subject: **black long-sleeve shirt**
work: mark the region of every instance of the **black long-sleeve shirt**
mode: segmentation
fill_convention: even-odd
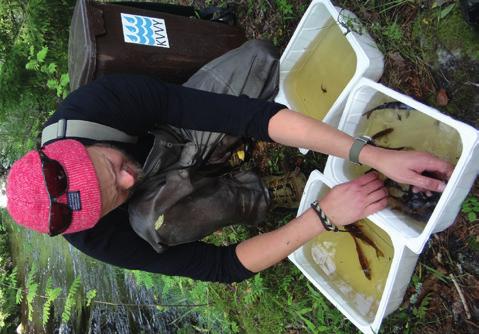
[[[90,84],[75,91],[60,105],[56,113],[46,122],[45,126],[55,122],[62,118],[69,119],[86,120],[110,126],[141,138],[137,144],[114,143],[143,164],[152,144],[152,139],[147,132],[159,124],[169,124],[181,128],[221,132],[238,136],[247,136],[269,141],[268,124],[271,117],[284,106],[279,104],[256,99],[251,99],[245,96],[237,97],[206,92],[164,83],[153,77],[134,75],[112,75],[103,77]],[[171,275],[185,276],[200,280],[226,282],[240,281],[254,275],[238,261],[235,250],[236,245],[220,247],[198,241],[169,248],[166,252],[159,254],[144,240],[135,233],[129,223],[128,202],[105,216],[91,229],[63,236],[67,241],[86,254],[102,261],[121,267]],[[93,140],[77,139],[86,144],[93,144]]]

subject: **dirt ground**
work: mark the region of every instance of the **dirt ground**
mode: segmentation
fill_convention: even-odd
[[[458,2],[448,0],[424,1],[352,1],[337,0],[335,4],[356,13],[385,55],[385,70],[380,82],[475,127],[479,128],[479,28],[466,23]],[[413,278],[400,309],[387,318],[382,329],[382,333],[479,333],[479,221],[460,212],[454,225],[445,231],[433,235],[420,256]],[[291,0],[238,0],[233,4],[237,14],[237,24],[244,29],[247,37],[270,40],[283,51],[292,35],[299,20],[309,4],[309,1]],[[306,173],[316,168],[321,170],[325,158],[311,153],[305,158],[293,151],[281,151],[277,146],[263,144],[256,159],[264,173],[283,173],[299,167]],[[222,2],[193,0],[193,5],[200,8],[205,5],[226,4]],[[479,184],[477,180],[469,195],[479,199]]]

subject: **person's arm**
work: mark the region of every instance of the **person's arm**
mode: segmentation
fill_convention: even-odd
[[[127,209],[120,207],[107,215],[93,228],[75,233],[62,235],[74,246],[86,254],[101,261],[124,268],[178,276],[183,276],[205,281],[212,281],[228,283],[241,281],[250,277],[256,272],[263,270],[283,259],[297,248],[324,230],[315,213],[310,210],[277,230],[251,238],[237,245],[223,246],[216,246],[201,242],[193,242],[172,247],[160,255],[144,240],[135,233],[129,224]],[[386,206],[386,192],[376,173],[370,173],[353,181],[334,187],[321,201],[321,207],[335,225],[344,225],[353,222]],[[348,205],[346,211],[344,205]]]
[[[240,243],[236,248],[237,255],[241,263],[249,270],[253,272],[259,272],[279,262],[298,248],[324,231],[323,227],[316,212],[312,209],[308,209],[303,214],[277,230],[256,236]],[[340,226],[353,223],[382,209],[387,205],[387,192],[382,182],[378,178],[377,173],[369,173],[351,181],[334,187],[325,197],[320,200],[320,206],[333,224]]]
[[[410,184],[419,188],[434,191],[443,191],[445,185],[443,181],[421,175],[425,171],[436,173],[441,180],[446,180],[452,174],[453,168],[451,164],[425,152],[409,151],[394,151],[366,145],[359,154],[359,161],[379,171],[388,177],[398,182]],[[350,149],[353,143],[352,137],[328,125],[296,112],[284,108],[272,117],[268,125],[268,131],[271,138],[278,143],[295,147],[300,147],[323,153],[348,159]]]
[[[91,229],[75,233],[62,235],[65,239],[78,249],[87,255],[106,263],[131,270],[139,270],[168,275],[187,277],[198,280],[228,283],[241,281],[255,275],[243,266],[238,259],[235,250],[236,245],[224,246],[217,246],[201,242],[194,242],[171,247],[159,255],[149,244],[135,233],[129,224],[127,212],[120,209],[112,212]]]
[[[108,125],[133,135],[142,135],[159,125],[166,124],[181,128],[197,130],[220,132],[236,136],[253,137],[258,139],[269,140],[267,125],[271,116],[284,107],[283,105],[263,100],[255,99],[244,96],[239,97],[208,92],[166,83],[152,76],[119,74],[104,76],[91,83],[76,90],[61,104],[57,112],[47,121],[46,126],[61,118],[72,119],[81,119]]]

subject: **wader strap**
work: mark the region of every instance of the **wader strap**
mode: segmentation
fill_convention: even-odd
[[[138,138],[127,134],[126,133],[108,126],[93,122],[78,120],[70,120],[60,119],[59,121],[44,128],[42,132],[41,145],[43,145],[51,140],[65,138],[73,138],[71,137],[90,139],[100,141],[114,141],[133,144],[137,142]]]

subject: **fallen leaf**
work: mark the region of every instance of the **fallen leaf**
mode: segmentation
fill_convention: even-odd
[[[442,88],[437,92],[436,99],[436,104],[439,106],[447,106],[449,99],[445,89],[443,88]]]
[[[241,161],[244,161],[245,159],[245,151],[241,150],[240,150],[236,152],[238,157]]]

